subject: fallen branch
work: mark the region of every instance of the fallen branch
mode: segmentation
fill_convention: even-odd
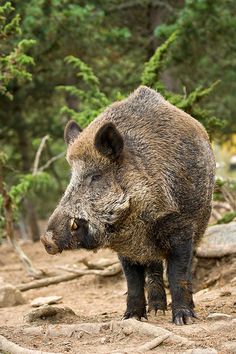
[[[76,274],[80,276],[91,274],[98,275],[106,277],[109,276],[113,276],[119,274],[122,270],[121,265],[120,263],[116,263],[106,268],[101,270],[95,269],[79,269],[62,266],[57,266],[57,268],[68,272]]]
[[[17,289],[24,291],[36,288],[44,287],[50,285],[72,280],[79,277],[84,275],[93,274],[103,276],[113,276],[121,272],[121,265],[118,263],[103,270],[96,270],[84,269],[86,270],[79,269],[75,269],[62,266],[59,266],[56,268],[61,269],[67,271],[74,274],[64,274],[52,277],[45,278],[36,280],[26,283],[17,285]]]
[[[40,350],[35,350],[24,348],[10,341],[1,335],[0,336],[0,350],[2,353],[15,354],[62,354],[60,353],[54,353],[44,352]]]
[[[31,289],[43,287],[54,284],[58,284],[58,283],[72,280],[80,276],[81,275],[75,274],[62,274],[64,275],[60,275],[52,277],[35,280],[30,282],[17,285],[16,288],[22,291],[30,290]]]

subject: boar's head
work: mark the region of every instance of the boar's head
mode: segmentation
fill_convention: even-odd
[[[41,239],[48,253],[55,254],[63,250],[80,248],[93,249],[109,246],[109,235],[120,229],[123,220],[129,215],[130,201],[125,189],[123,174],[124,174],[124,142],[121,135],[113,123],[105,121],[98,120],[82,132],[79,127],[74,121],[70,121],[65,128],[64,137],[68,146],[67,153],[67,159],[71,169],[71,180],[62,198],[57,207],[49,219],[47,229]]]

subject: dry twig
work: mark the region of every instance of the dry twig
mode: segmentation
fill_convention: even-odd
[[[0,162],[0,193],[2,194],[3,202],[3,208],[5,216],[6,230],[7,237],[13,248],[19,257],[21,261],[30,275],[36,278],[40,277],[43,273],[39,270],[36,269],[32,264],[32,263],[21,248],[17,241],[15,237],[13,220],[12,201],[10,197],[5,188],[3,178],[3,168]]]
[[[117,257],[116,257],[112,259],[101,258],[98,260],[94,262],[95,261],[88,261],[87,258],[82,259],[81,262],[82,263],[87,266],[87,268],[91,269],[95,269],[102,270],[107,267],[110,266],[111,266],[119,262]]]
[[[40,157],[42,153],[42,149],[43,150],[47,140],[49,139],[49,136],[47,135],[43,137],[41,141],[38,149],[35,156],[35,160],[34,161],[32,174],[35,175],[38,173],[38,169]]]
[[[26,255],[20,246],[15,237],[13,220],[12,201],[10,197],[5,188],[3,178],[3,167],[0,161],[0,192],[3,197],[3,207],[5,216],[6,224],[6,230],[7,236],[13,248],[19,257],[21,261],[25,267],[30,276],[32,276],[35,278],[39,278],[45,275],[43,271],[36,269],[33,265],[31,261]],[[34,176],[46,169],[49,165],[65,153],[58,154],[60,155],[55,156],[39,169],[39,163],[40,157],[45,146],[46,142],[50,137],[47,135],[42,138],[34,159],[32,175]]]
[[[62,282],[69,281],[84,275],[93,274],[107,277],[108,276],[113,276],[121,272],[121,264],[117,263],[103,270],[91,269],[77,269],[60,266],[56,267],[74,274],[64,274],[52,277],[37,280],[24,284],[20,284],[16,286],[19,290],[24,291],[31,289],[38,288]]]
[[[26,291],[31,289],[44,287],[50,285],[72,280],[80,276],[81,275],[75,274],[62,274],[64,275],[60,275],[52,277],[35,280],[30,282],[17,285],[16,288],[22,291]]]
[[[65,155],[65,152],[63,152],[59,154],[54,156],[50,159],[42,166],[39,168],[38,169],[39,172],[42,172],[49,167],[52,163]]]

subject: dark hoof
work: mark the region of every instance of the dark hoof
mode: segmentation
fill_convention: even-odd
[[[153,303],[149,303],[148,306],[148,313],[151,313],[149,312],[154,311],[155,315],[156,315],[158,310],[162,311],[164,315],[165,313],[165,312],[167,309],[166,305],[162,304]]]
[[[127,309],[123,317],[123,321],[124,320],[131,318],[134,318],[141,321],[142,317],[143,318],[147,320],[147,318],[146,309],[142,309],[130,310]]]
[[[148,296],[148,312],[154,311],[155,315],[156,315],[158,310],[162,311],[164,315],[167,309],[167,305],[166,296],[164,293],[160,298],[160,296],[156,296],[153,294],[152,294]]]
[[[175,323],[177,325],[182,325],[193,324],[194,322],[194,318],[197,318],[196,314],[190,309],[178,309],[180,310],[175,310],[173,314],[173,323]]]

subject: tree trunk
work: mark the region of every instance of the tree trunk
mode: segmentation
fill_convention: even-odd
[[[37,216],[36,211],[32,201],[28,198],[25,198],[24,204],[25,206],[26,214],[26,218],[29,226],[31,238],[33,242],[35,242],[39,240],[40,236],[39,225],[38,227]],[[24,173],[29,173],[31,168],[29,154],[30,149],[27,136],[25,132],[24,126],[21,126],[18,132],[18,135],[19,147],[22,158],[22,169]]]
[[[34,243],[35,242],[39,241],[40,237],[40,232],[37,220],[37,216],[35,208],[31,199],[26,198],[24,202],[25,208],[27,215],[27,220],[30,231],[31,239]]]
[[[148,21],[147,25],[148,37],[151,38],[149,46],[147,52],[147,61],[153,55],[158,47],[161,43],[160,39],[154,36],[154,32],[157,27],[164,23],[167,23],[170,16],[173,16],[173,12],[178,11],[176,10],[184,5],[184,1],[180,0],[174,1],[168,0],[163,2],[159,4],[155,4],[155,2],[150,2],[147,8],[147,15]],[[169,90],[174,91],[176,88],[176,83],[170,70],[165,70],[161,75],[161,80]]]

